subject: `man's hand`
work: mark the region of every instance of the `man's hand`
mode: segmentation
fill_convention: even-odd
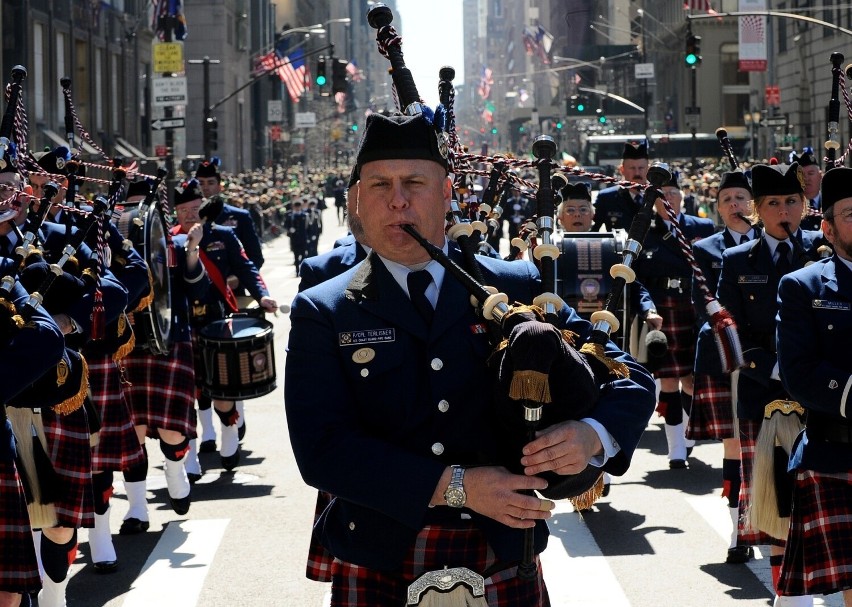
[[[264,296],[259,300],[259,304],[266,312],[275,313],[278,309],[278,305],[276,300],[268,296]]]
[[[597,433],[590,425],[580,421],[571,420],[553,425],[537,434],[537,438],[524,447],[521,462],[525,467],[525,474],[532,476],[549,470],[562,475],[578,474],[584,470],[592,457],[603,453],[603,447]]]
[[[645,321],[649,326],[650,330],[661,330],[663,323],[663,319],[656,311],[651,311],[646,315]]]
[[[64,313],[59,313],[53,316],[54,323],[56,323],[63,335],[68,335],[74,331],[74,327],[69,316]]]
[[[200,223],[196,223],[188,230],[187,235],[187,239],[186,246],[188,250],[192,250],[198,247],[199,244],[203,237],[203,228]]]
[[[467,495],[466,508],[493,519],[510,527],[521,529],[534,527],[536,520],[544,520],[551,517],[551,511],[555,506],[555,502],[523,493],[525,491],[546,489],[547,482],[540,478],[513,474],[503,467],[491,466],[466,468],[464,480],[464,488]],[[444,505],[443,493],[450,481],[451,469],[447,468],[434,493],[432,503],[438,505]]]

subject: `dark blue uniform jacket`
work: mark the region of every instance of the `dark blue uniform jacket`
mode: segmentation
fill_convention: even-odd
[[[347,272],[297,295],[293,303],[285,382],[285,401],[291,442],[304,480],[310,485],[337,496],[318,521],[323,544],[339,559],[377,569],[396,570],[431,510],[427,505],[446,465],[505,462],[508,455],[499,452],[491,376],[484,363],[493,350],[469,301],[470,295],[449,273],[443,281],[433,322],[429,331],[410,301],[375,253]],[[631,377],[609,383],[590,416],[600,421],[622,449],[604,468],[615,474],[623,474],[654,407],[654,383],[644,369],[610,342],[607,351],[630,366]],[[528,262],[508,262],[477,256],[487,282],[508,295],[510,301],[530,302],[541,286],[536,269]],[[482,529],[499,560],[509,562],[521,558],[524,533],[473,513],[473,520]],[[579,343],[585,342],[592,326],[565,305],[560,314],[560,325],[579,334]],[[546,546],[547,526],[542,520],[536,527],[536,553]],[[461,263],[460,254],[451,250],[451,256]]]

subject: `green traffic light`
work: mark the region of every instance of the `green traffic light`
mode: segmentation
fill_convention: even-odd
[[[687,66],[693,66],[697,64],[698,60],[698,58],[696,54],[692,53],[689,53],[685,55],[685,62]]]
[[[493,134],[497,134],[498,131],[496,127],[495,127],[491,129],[491,133]]]
[[[358,130],[358,125],[356,124],[352,124],[351,129],[354,132]]]
[[[579,113],[580,112],[584,112],[585,110],[586,109],[584,104],[583,103],[579,103],[576,107]]]
[[[607,120],[608,119],[604,116],[599,116],[598,120],[600,124],[606,124]]]
[[[327,83],[327,79],[325,75],[318,75],[316,78],[316,82],[318,86],[323,86]]]
[[[557,122],[556,124],[556,128],[558,129],[562,129],[562,122]]]

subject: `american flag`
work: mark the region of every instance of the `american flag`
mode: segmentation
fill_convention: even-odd
[[[357,66],[357,65],[354,61],[350,61],[346,66],[346,72],[350,77],[353,82],[359,82],[364,79],[361,70]]]
[[[712,15],[717,14],[711,5],[710,0],[684,0],[683,9],[687,11],[692,11],[705,12]]]
[[[482,67],[480,81],[478,88],[478,93],[482,99],[487,99],[490,95],[491,86],[493,83],[493,71],[489,68],[483,65]]]
[[[288,56],[282,56],[275,50],[257,59],[254,75],[276,72],[281,80],[286,86],[293,102],[297,102],[307,87],[306,82],[309,77],[306,63],[301,49],[296,49]]]

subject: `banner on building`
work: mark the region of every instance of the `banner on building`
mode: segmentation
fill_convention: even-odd
[[[767,71],[767,45],[766,41],[767,29],[767,17],[752,15],[739,18],[739,58],[738,67],[739,71]],[[739,12],[766,11],[766,0],[739,0]]]

